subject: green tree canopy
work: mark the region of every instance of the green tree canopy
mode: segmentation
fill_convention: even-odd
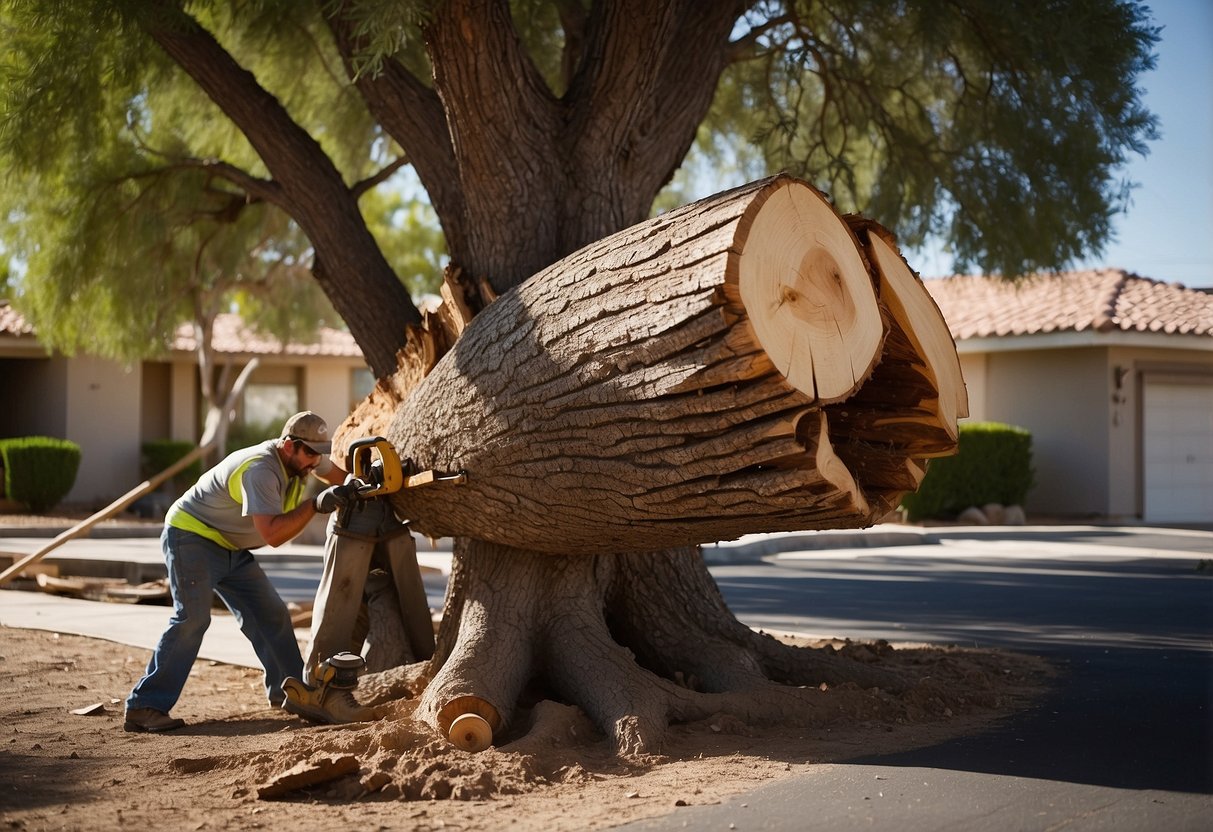
[[[246,139],[211,101],[157,49],[147,53],[145,36],[124,17],[126,10],[104,4],[15,4],[5,4],[3,23],[11,53],[6,76],[4,146],[8,177],[0,202],[5,221],[0,227],[13,293],[47,345],[69,353],[80,350],[124,360],[163,353],[179,323],[194,322],[206,327],[216,314],[236,308],[257,328],[284,339],[309,337],[317,325],[343,325],[311,275],[312,249],[294,220],[246,184],[266,171]],[[235,52],[249,59],[313,131],[328,136],[326,152],[353,175],[394,168],[382,136],[340,77],[340,60],[312,20],[288,27],[282,50],[271,59],[258,48],[268,31],[253,25],[242,31],[228,18]],[[367,219],[412,292],[435,287],[445,251],[424,200],[368,189],[362,206]]]
[[[76,335],[109,316],[132,329],[106,339],[110,353],[129,355],[155,350],[183,308],[136,313],[123,295],[177,299],[205,258],[224,268],[244,257],[243,281],[254,263],[311,263],[295,223],[271,217],[264,204],[292,213],[249,130],[230,119],[231,109],[197,81],[208,59],[148,47],[166,32],[202,33],[282,109],[302,135],[311,137],[364,208],[371,233],[397,276],[414,292],[431,285],[444,252],[423,205],[394,205],[377,185],[409,157],[400,144],[422,107],[394,91],[406,73],[418,102],[430,105],[435,67],[424,33],[433,3],[152,3],[135,0],[5,0],[0,12],[8,53],[0,85],[0,146],[9,174],[4,200],[7,249],[22,264],[23,303],[34,322],[63,347],[83,344]],[[728,22],[727,38],[717,42],[719,73],[711,56],[692,57],[714,97],[695,134],[699,166],[731,184],[785,168],[829,192],[841,208],[879,219],[911,246],[943,238],[962,269],[974,266],[1008,275],[1063,266],[1102,249],[1130,188],[1119,174],[1129,153],[1144,153],[1156,125],[1141,103],[1135,79],[1155,61],[1149,50],[1158,37],[1142,4],[1120,0],[1041,3],[1018,0],[806,2],[740,2],[709,17]],[[629,57],[600,53],[602,16],[594,3],[517,0],[509,5],[523,71],[545,86],[540,92],[575,120],[604,76],[595,62]],[[426,159],[418,169],[453,249],[469,251],[468,213]],[[653,182],[628,200],[627,222],[654,204],[655,191],[676,173],[692,135],[668,132]],[[304,306],[259,318],[280,332],[283,321],[316,321],[318,305],[296,286],[280,295]],[[587,241],[585,233],[568,233],[536,265]],[[686,192],[685,172],[656,204],[671,206]],[[498,164],[510,165],[512,153],[502,144]],[[87,307],[89,322],[72,314]],[[645,116],[660,129],[662,115]]]
[[[751,27],[733,46],[748,57],[732,62],[724,73],[698,146],[716,168],[739,160],[743,179],[781,168],[797,172],[831,194],[841,208],[875,218],[894,229],[903,243],[916,248],[931,239],[945,241],[959,270],[975,267],[1009,276],[1064,267],[1106,247],[1115,214],[1125,209],[1130,187],[1121,173],[1131,153],[1145,154],[1156,134],[1156,119],[1142,105],[1135,79],[1156,62],[1150,51],[1158,36],[1143,5],[1133,3],[919,2],[860,1],[789,4],[777,13],[760,3],[744,18]]]

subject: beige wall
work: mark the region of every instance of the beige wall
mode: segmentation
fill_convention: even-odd
[[[312,363],[305,368],[303,377],[301,401],[304,409],[311,410],[321,415],[327,422],[331,430],[335,430],[350,412],[349,406],[352,371],[356,365],[331,363]]]
[[[1036,482],[1025,503],[1029,511],[1045,514],[1094,515],[1105,514],[1108,503],[1108,464],[1109,422],[1107,364],[1105,348],[1074,348],[1034,351],[992,353],[987,356],[987,419],[1023,427],[1031,432]]]
[[[80,445],[82,452],[81,462],[75,485],[66,498],[66,502],[91,502],[108,503],[142,482],[139,467],[141,389],[141,373],[111,361],[85,356],[77,356],[67,362],[66,438]]]

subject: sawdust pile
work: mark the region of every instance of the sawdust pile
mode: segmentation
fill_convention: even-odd
[[[380,708],[381,721],[361,726],[314,726],[302,729],[276,752],[256,754],[226,763],[237,771],[236,782],[256,783],[258,797],[278,797],[293,790],[278,781],[282,776],[302,790],[325,785],[324,799],[339,800],[483,800],[523,794],[547,787],[588,783],[607,773],[635,775],[686,757],[695,736],[752,738],[771,734],[771,726],[751,726],[724,712],[708,719],[674,728],[670,754],[628,760],[616,758],[608,741],[579,708],[543,699],[521,714],[497,746],[478,754],[462,752],[413,719],[414,701],[404,701]],[[815,690],[820,703],[811,722],[797,727],[802,732],[829,730],[844,725],[875,733],[894,734],[899,727],[931,726],[946,736],[949,723],[962,718],[987,718],[1013,709],[1031,695],[1045,670],[1034,659],[1005,653],[944,648],[894,648],[887,643],[815,642],[813,646],[829,646],[854,659],[903,670],[920,682],[899,694],[847,684]]]

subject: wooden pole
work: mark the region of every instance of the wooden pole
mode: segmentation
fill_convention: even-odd
[[[131,490],[104,508],[57,536],[49,543],[38,551],[21,559],[0,574],[0,587],[17,576],[27,567],[40,561],[48,554],[68,541],[84,534],[99,522],[117,513],[140,497],[152,491],[165,481],[185,468],[209,450],[213,444],[213,440],[196,448],[165,470]]]

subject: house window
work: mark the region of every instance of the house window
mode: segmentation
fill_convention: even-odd
[[[374,386],[375,380],[369,368],[356,368],[351,371],[350,390],[350,400],[349,409],[351,413],[359,403],[369,395]]]
[[[271,383],[249,383],[244,392],[243,422],[246,426],[271,427],[280,426],[285,419],[299,410],[299,399],[297,386],[293,384]]]

